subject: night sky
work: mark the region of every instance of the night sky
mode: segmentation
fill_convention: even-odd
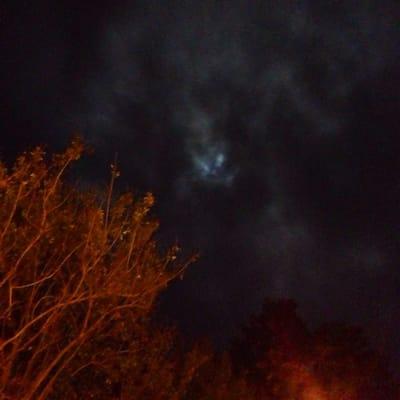
[[[68,143],[72,133],[78,132],[96,152],[78,167],[80,185],[105,184],[116,152],[122,175],[118,183],[121,190],[129,188],[140,194],[152,190],[158,202],[154,213],[161,219],[160,243],[179,242],[186,251],[200,251],[200,260],[188,270],[184,280],[173,285],[160,304],[161,313],[177,323],[185,334],[210,336],[218,344],[226,343],[251,314],[258,311],[266,297],[296,299],[301,314],[310,325],[335,320],[364,326],[378,348],[389,350],[400,365],[400,117],[400,7],[398,0],[296,1],[98,1],[94,8],[89,1],[11,1],[0,4],[1,91],[0,156],[10,161],[16,153],[38,144],[46,144],[49,149],[60,149]]]

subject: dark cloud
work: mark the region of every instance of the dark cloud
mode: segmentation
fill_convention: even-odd
[[[265,296],[295,297],[310,322],[334,318],[368,325],[377,340],[395,343],[398,326],[399,282],[397,228],[400,222],[399,163],[399,30],[396,24],[399,8],[395,1],[305,2],[210,2],[143,2],[131,4],[107,1],[95,10],[81,6],[28,7],[9,15],[2,40],[6,89],[2,95],[7,106],[0,151],[7,156],[28,144],[45,141],[57,146],[66,142],[70,131],[79,130],[97,151],[82,171],[85,180],[103,178],[98,165],[107,165],[117,151],[123,176],[121,185],[154,192],[159,200],[157,212],[162,220],[166,240],[177,239],[187,248],[199,249],[203,258],[166,297],[163,305],[171,317],[179,320],[186,331],[210,334],[223,342],[249,314],[257,309]]]

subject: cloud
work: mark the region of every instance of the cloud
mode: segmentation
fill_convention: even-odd
[[[250,7],[241,2],[231,4],[173,5],[169,7],[154,3],[140,12],[135,9],[110,22],[100,42],[101,60],[84,92],[89,107],[81,114],[90,137],[107,147],[107,142],[119,147],[133,181],[152,186],[174,205],[161,203],[161,211],[169,224],[179,224],[172,230],[190,245],[199,244],[205,256],[203,263],[208,274],[192,276],[207,295],[208,280],[214,280],[213,287],[226,302],[226,307],[237,307],[238,301],[227,300],[240,287],[250,290],[256,276],[260,283],[247,300],[253,306],[268,294],[295,296],[309,310],[316,300],[324,304],[321,309],[333,308],[338,296],[352,297],[352,287],[342,293],[341,275],[347,270],[352,279],[361,273],[372,290],[376,290],[369,277],[370,271],[382,271],[387,265],[387,250],[376,224],[368,225],[368,214],[377,210],[383,216],[383,210],[375,207],[377,197],[368,193],[380,183],[363,173],[376,149],[363,141],[365,113],[356,110],[360,100],[357,93],[365,88],[393,61],[399,38],[390,9],[392,2],[383,7],[372,1],[361,6],[355,1],[321,8],[318,3],[259,3]],[[393,167],[382,160],[382,172]],[[185,293],[196,304],[196,293]],[[239,265],[230,273],[233,258]],[[226,244],[227,239],[235,242],[235,248]],[[332,295],[330,299],[323,298],[326,290]],[[335,314],[346,313],[341,305]],[[392,137],[388,146],[397,144]],[[232,274],[232,279],[226,281],[226,274]],[[375,251],[369,246],[376,242]]]
[[[36,46],[42,50],[25,57],[16,79],[20,84],[13,94],[18,99],[16,109],[22,104],[33,105],[26,114],[27,126],[44,127],[40,137],[51,137],[57,126],[63,132],[79,129],[97,150],[90,171],[93,176],[99,175],[98,165],[111,161],[117,151],[122,172],[121,185],[129,185],[140,191],[153,190],[159,200],[158,211],[167,236],[181,241],[185,247],[200,248],[202,256],[199,267],[190,272],[178,296],[185,296],[188,315],[199,305],[204,312],[198,316],[198,327],[207,319],[209,329],[220,330],[221,314],[229,326],[234,327],[259,305],[265,295],[294,296],[314,320],[321,314],[362,316],[366,322],[373,292],[384,309],[390,311],[397,300],[393,294],[383,295],[379,285],[390,285],[398,274],[394,266],[398,256],[396,237],[400,220],[398,182],[398,62],[399,34],[395,19],[397,1],[367,1],[362,4],[355,0],[340,4],[336,2],[231,2],[197,1],[179,2],[139,1],[128,5],[116,1],[115,10],[92,32],[92,25],[83,30],[83,48],[67,38],[50,43],[39,34],[37,44],[28,40],[21,50]],[[61,32],[62,24],[52,22],[46,33]],[[49,65],[49,76],[30,72],[44,70]],[[212,312],[216,299],[221,303],[218,313]],[[65,142],[66,133],[52,139]],[[38,87],[43,101],[37,102]]]

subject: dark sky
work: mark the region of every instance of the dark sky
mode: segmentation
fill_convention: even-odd
[[[158,200],[156,212],[162,221],[162,240],[178,240],[186,250],[199,250],[202,258],[165,297],[162,307],[171,320],[177,320],[185,332],[210,335],[219,343],[226,341],[249,314],[258,310],[266,296],[295,298],[308,323],[336,320],[365,325],[379,347],[388,346],[395,354],[400,346],[400,131],[399,126],[400,104],[400,7],[397,0],[297,1],[98,1],[95,7],[80,1],[11,1],[0,6],[1,83],[0,155],[10,159],[17,152],[33,144],[45,143],[54,149],[65,145],[73,132],[79,132],[96,152],[80,169],[81,182],[105,182],[109,164],[117,151],[121,172],[120,187],[153,192]]]

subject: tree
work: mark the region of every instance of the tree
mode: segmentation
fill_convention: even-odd
[[[156,297],[172,279],[182,274],[188,263],[177,260],[178,247],[174,246],[162,254],[158,249],[153,236],[159,224],[148,216],[154,200],[150,193],[138,200],[128,193],[114,199],[113,186],[119,173],[113,165],[111,181],[106,193],[82,192],[64,182],[64,175],[70,164],[79,159],[84,149],[82,143],[76,139],[64,153],[54,155],[49,162],[42,147],[20,155],[11,171],[0,163],[0,395],[2,399],[41,400],[67,386],[65,378],[67,374],[75,379],[88,371],[99,376],[106,370],[109,376],[111,369],[107,367],[128,352],[133,353],[133,344],[127,345],[133,334],[139,336],[140,327],[149,314]]]
[[[108,400],[112,399],[125,400],[139,399],[148,400],[181,400],[186,399],[186,394],[199,369],[207,360],[209,356],[198,344],[188,349],[174,328],[157,326],[150,320],[143,320],[138,323],[127,323],[118,335],[110,339],[97,336],[86,349],[85,359],[90,358],[90,365],[84,363],[79,358],[66,369],[50,398],[60,400],[77,400],[91,398],[98,400]]]
[[[244,326],[241,334],[234,344],[232,350],[234,363],[238,369],[246,373],[247,378],[255,387],[259,398],[271,398],[278,399],[295,398],[289,378],[286,374],[286,367],[294,362],[301,363],[309,341],[309,333],[305,325],[297,314],[295,301],[285,299],[279,300],[273,300],[267,299],[264,304],[260,313],[252,317],[248,324]]]
[[[361,330],[340,324],[325,325],[313,332],[308,330],[296,312],[296,304],[289,300],[269,301],[265,302],[260,314],[252,318],[233,348],[233,352],[236,368],[245,372],[248,380],[255,388],[258,398],[305,400],[317,399],[322,400],[360,400],[397,399],[397,388],[385,364],[385,359],[371,349]]]
[[[331,323],[323,326],[314,333],[311,352],[309,359],[309,366],[320,385],[325,391],[327,400],[333,400],[339,398],[346,400],[377,400],[382,399],[393,400],[398,399],[396,386],[387,366],[388,364],[384,357],[371,349],[365,336],[361,329],[340,324]]]
[[[246,379],[245,375],[233,370],[233,366],[229,353],[224,353],[220,355],[214,353],[210,351],[208,359],[198,370],[195,379],[192,380],[188,390],[188,396],[183,399],[188,400],[255,400],[260,398],[254,389],[254,385]]]

